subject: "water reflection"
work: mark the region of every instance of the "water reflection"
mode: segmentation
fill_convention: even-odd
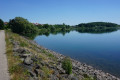
[[[103,28],[99,29],[91,28],[79,28],[75,30],[81,33],[95,33],[95,34],[108,33],[113,32],[119,30],[116,28]]]
[[[72,30],[67,30],[63,31],[59,30],[61,31],[55,31],[42,33],[40,31],[39,35],[44,35],[48,37],[50,34],[57,35],[58,34],[62,34],[64,37],[65,34],[71,32],[69,31],[74,31]]]
[[[112,74],[117,76],[120,77],[120,58],[119,59],[120,53],[120,42],[119,44],[120,39],[119,34],[120,34],[120,30],[112,29],[107,29],[100,31],[96,32],[96,30],[90,30],[93,32],[87,31],[80,31],[76,30],[72,31],[57,31],[50,33],[46,35],[44,34],[37,36],[34,40],[39,44],[47,48],[63,54],[67,56],[69,56],[82,62],[84,62],[93,66],[99,69],[101,69]],[[50,37],[45,37],[48,36]]]
[[[108,33],[113,32],[119,30],[116,28],[106,28],[100,29],[96,29],[92,28],[94,29],[90,28],[92,29],[82,28],[76,28],[78,29],[67,30],[61,31],[63,30],[58,31],[54,31],[48,32],[50,31],[43,33],[45,32],[39,32],[39,35],[43,35],[48,36],[51,34],[55,35],[60,34],[62,34],[64,37],[66,33],[70,33],[70,31],[76,31],[80,33],[88,33],[97,34]]]

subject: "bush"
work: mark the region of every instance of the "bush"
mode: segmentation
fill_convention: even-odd
[[[71,74],[72,72],[72,63],[70,59],[71,58],[65,57],[67,58],[64,58],[62,63],[62,67],[66,72],[67,74]]]
[[[27,36],[29,36],[31,34],[36,34],[38,32],[38,28],[34,25],[28,21],[28,20],[21,17],[16,17],[16,18],[9,21],[9,26],[13,32]]]
[[[0,29],[4,29],[4,23],[2,19],[0,19]]]

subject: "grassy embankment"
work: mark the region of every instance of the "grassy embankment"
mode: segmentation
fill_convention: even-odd
[[[8,63],[10,75],[11,80],[27,80],[29,76],[28,71],[23,67],[19,65],[23,63],[20,59],[20,58],[16,56],[12,56],[16,53],[13,53],[13,43],[10,41],[13,40],[18,41],[20,43],[20,47],[22,47],[30,51],[35,54],[36,54],[40,57],[45,61],[47,62],[49,58],[49,60],[51,59],[55,59],[53,55],[48,53],[47,52],[43,50],[42,52],[46,54],[41,54],[39,53],[38,55],[37,51],[35,51],[36,46],[32,44],[31,44],[25,40],[23,40],[25,39],[21,37],[17,34],[13,33],[9,31],[6,31],[6,47],[7,47],[6,49],[8,61]],[[44,80],[48,79],[47,78],[47,74],[48,75],[54,71],[48,69],[47,66],[45,66],[41,69],[43,70],[45,74],[44,76]],[[33,49],[30,49],[31,46]]]
[[[8,64],[10,76],[11,80],[22,80],[29,79],[27,77],[28,73],[27,75],[27,70],[24,70],[24,68],[18,65],[22,63],[19,57],[12,56],[14,55],[13,50],[13,45],[11,41],[10,40],[16,39],[20,41],[20,38],[18,37],[19,35],[11,33],[11,32],[6,31],[6,51],[8,60]]]
[[[11,41],[9,40],[12,40],[16,38],[17,39],[19,39],[18,36],[19,35],[13,34],[10,32],[6,31],[6,50],[8,61],[8,65],[9,69],[10,77],[12,80],[16,80],[19,79],[17,80],[27,79],[26,75],[27,71],[26,71],[20,66],[19,65],[21,62],[20,58],[18,57],[13,56],[14,52],[13,54],[13,45]]]

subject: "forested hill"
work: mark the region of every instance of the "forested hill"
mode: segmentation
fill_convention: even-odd
[[[77,27],[115,27],[120,26],[118,24],[107,22],[93,22],[89,23],[82,23],[75,26]]]

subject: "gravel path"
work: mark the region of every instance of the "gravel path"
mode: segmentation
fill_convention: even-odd
[[[7,60],[5,52],[5,44],[6,46],[5,39],[5,33],[2,29],[0,32],[0,80],[10,80],[9,77],[8,69]]]

